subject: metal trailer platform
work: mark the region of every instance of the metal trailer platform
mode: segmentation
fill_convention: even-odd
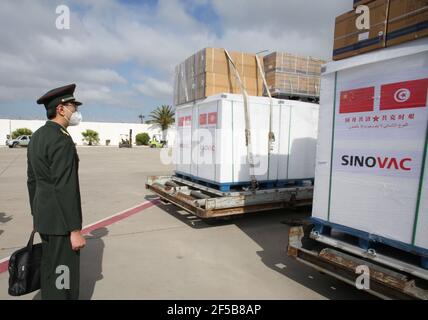
[[[287,249],[287,254],[302,263],[356,287],[356,280],[361,274],[357,272],[357,268],[363,265],[368,267],[369,273],[369,288],[364,290],[382,299],[415,299],[428,300],[428,270],[421,268],[417,264],[410,263],[400,257],[377,252],[373,249],[364,250],[357,245],[333,236],[319,234],[311,223],[304,226],[291,227],[289,231],[289,241]]]
[[[237,215],[254,212],[259,212],[298,206],[307,206],[312,204],[313,194],[313,186],[297,186],[280,188],[263,190],[247,191],[225,192],[196,183],[174,176],[148,176],[145,187],[163,199],[201,218],[205,219]]]

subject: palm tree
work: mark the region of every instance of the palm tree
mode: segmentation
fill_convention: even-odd
[[[91,146],[99,143],[99,136],[98,132],[95,131],[90,129],[85,130],[87,131],[82,132],[83,140],[85,141]]]
[[[174,123],[175,119],[175,114],[172,107],[168,105],[163,105],[159,107],[158,107],[153,111],[152,111],[150,115],[151,119],[151,123],[159,125],[161,127],[163,138],[164,141],[165,139],[164,135],[167,129]]]

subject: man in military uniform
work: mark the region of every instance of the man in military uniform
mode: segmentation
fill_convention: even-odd
[[[72,84],[51,90],[37,100],[37,104],[42,104],[46,107],[48,122],[34,133],[28,146],[27,157],[28,162],[27,181],[31,210],[33,216],[34,228],[41,236],[43,249],[41,267],[41,293],[42,299],[78,299],[79,293],[79,287],[80,249],[86,245],[85,238],[81,235],[82,223],[82,213],[78,174],[78,157],[75,145],[66,128],[71,125],[76,125],[81,121],[81,116],[77,109],[81,103],[75,100],[73,95],[76,85]]]

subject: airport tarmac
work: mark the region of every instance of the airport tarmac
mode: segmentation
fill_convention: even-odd
[[[374,299],[370,295],[299,263],[286,256],[287,235],[289,226],[285,223],[288,218],[307,218],[311,210],[289,210],[252,214],[213,224],[209,224],[172,205],[161,204],[155,196],[145,189],[146,176],[172,174],[174,166],[161,164],[160,149],[137,147],[131,149],[112,147],[78,147],[80,162],[80,181],[84,219],[84,227],[96,223],[87,236],[87,246],[81,251],[81,299],[248,299],[253,300],[276,299]],[[26,183],[26,148],[11,149],[0,146],[0,261],[6,258],[14,251],[26,244],[32,227]],[[36,292],[19,298],[8,296],[8,272],[0,272],[0,299],[39,299],[40,295]]]

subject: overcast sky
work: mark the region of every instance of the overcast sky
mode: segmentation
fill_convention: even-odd
[[[1,0],[0,8],[0,118],[45,119],[45,109],[34,101],[51,88],[71,83],[77,83],[76,97],[85,103],[81,110],[86,121],[139,122],[138,114],[147,115],[159,104],[172,104],[174,67],[188,56],[205,47],[224,47],[228,49],[255,53],[263,50],[280,51],[312,56],[330,60],[333,42],[334,20],[336,16],[352,9],[352,0],[140,0],[74,0],[70,1],[40,0]],[[71,10],[70,30],[57,30],[55,23],[57,17],[56,6],[66,4]]]

